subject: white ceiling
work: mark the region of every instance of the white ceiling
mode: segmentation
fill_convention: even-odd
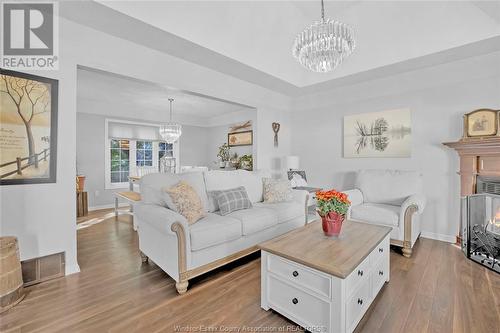
[[[154,121],[167,121],[169,116],[169,103],[168,98],[174,98],[173,107],[173,114],[174,120],[193,125],[210,125],[215,118],[238,112],[252,110],[242,105],[161,86],[157,84],[138,80],[110,73],[84,68],[79,68],[77,78],[77,96],[79,103],[78,112],[92,113],[115,117],[140,119]]]
[[[98,1],[108,7],[160,29],[178,36],[299,87],[303,87],[402,62],[500,35],[500,18],[498,2],[473,1],[327,1],[325,5],[326,16],[351,24],[356,31],[357,47],[353,55],[332,73],[324,74],[311,72],[301,67],[291,55],[291,47],[295,35],[320,16],[320,0],[305,1]]]

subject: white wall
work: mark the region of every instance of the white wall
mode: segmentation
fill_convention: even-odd
[[[279,115],[290,110],[290,98],[264,88],[133,43],[122,39],[116,38],[68,21],[61,18],[59,24],[60,54],[60,70],[35,74],[59,79],[59,92],[57,178],[56,184],[5,186],[0,187],[1,205],[1,223],[0,234],[5,235],[14,235],[19,238],[20,252],[22,260],[62,251],[66,252],[66,275],[79,270],[76,253],[75,167],[76,155],[76,79],[77,64],[86,66],[200,93],[256,107],[258,111],[258,128],[271,128],[269,115]],[[258,157],[259,165],[268,166],[266,160],[275,156],[289,153],[290,144],[286,142],[289,136],[282,136],[282,148],[275,150],[271,140],[259,142]],[[60,13],[64,12],[71,2],[61,2]]]
[[[306,170],[311,185],[322,187],[333,187],[339,189],[352,188],[354,172],[359,169],[381,168],[415,170],[422,172],[424,176],[424,189],[428,203],[422,219],[422,235],[453,241],[458,229],[459,209],[459,196],[458,157],[456,153],[442,145],[442,142],[456,141],[462,136],[462,114],[480,108],[500,108],[500,52],[469,59],[342,88],[319,94],[295,99],[292,123],[292,153],[300,156],[301,168]],[[347,159],[343,158],[343,119],[345,115],[409,107],[412,113],[412,158],[369,158]]]

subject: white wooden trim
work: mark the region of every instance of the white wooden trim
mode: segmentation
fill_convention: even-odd
[[[447,235],[429,232],[423,231],[421,231],[421,237],[435,240],[447,242],[451,243],[455,243],[456,241],[456,236],[451,235]]]

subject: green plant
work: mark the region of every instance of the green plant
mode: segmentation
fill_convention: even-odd
[[[253,169],[253,156],[250,154],[246,155],[241,156],[239,161],[240,163],[240,167],[244,169],[251,170]]]
[[[225,162],[229,161],[230,157],[230,148],[228,144],[226,143],[225,143],[219,147],[219,151],[217,155],[217,157],[221,159],[221,161]]]

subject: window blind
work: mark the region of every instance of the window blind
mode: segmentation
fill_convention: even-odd
[[[161,141],[161,137],[159,135],[159,127],[154,125],[134,124],[124,123],[120,122],[108,121],[108,138],[113,139],[126,139],[133,140],[156,141]]]

